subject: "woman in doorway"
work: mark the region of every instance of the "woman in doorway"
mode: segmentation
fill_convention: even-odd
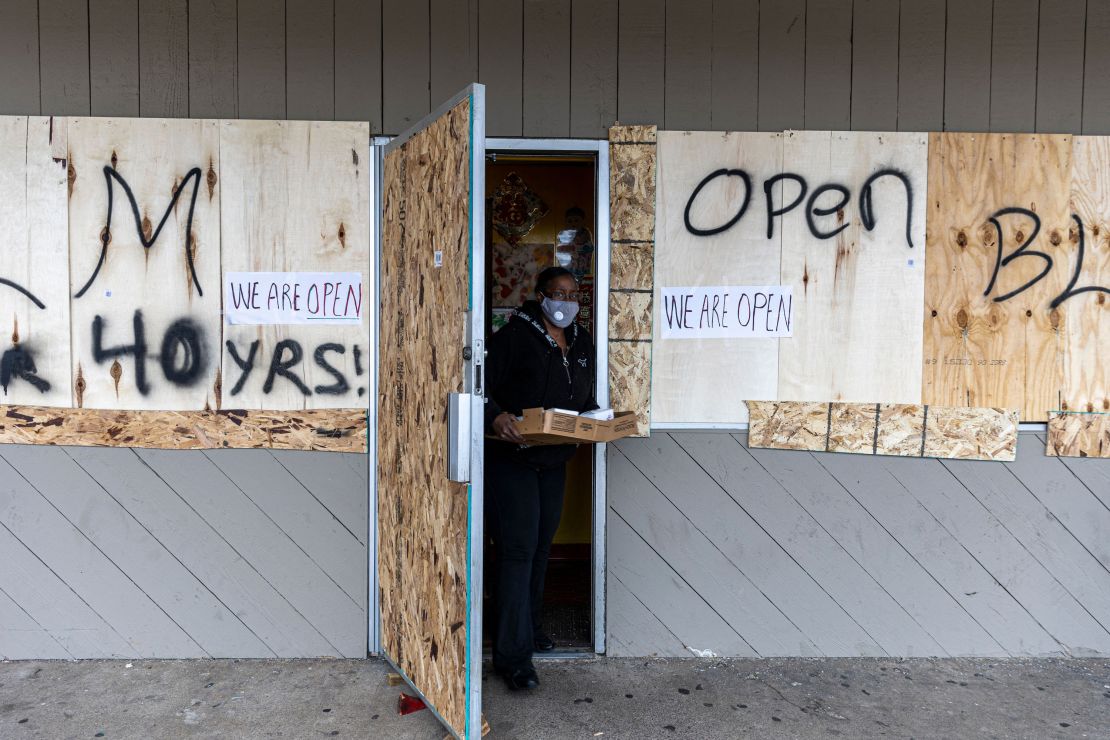
[[[553,266],[539,273],[534,300],[526,301],[488,342],[485,424],[492,438],[487,444],[485,488],[488,531],[494,542],[497,559],[493,661],[495,670],[504,677],[510,690],[535,688],[539,682],[532,660],[533,651],[550,652],[555,644],[542,630],[542,605],[545,577],[551,545],[561,517],[567,463],[574,454],[577,445],[527,446],[514,423],[525,408],[557,408],[581,412],[598,408],[594,398],[594,348],[589,334],[574,321],[578,311],[578,285],[569,269]]]

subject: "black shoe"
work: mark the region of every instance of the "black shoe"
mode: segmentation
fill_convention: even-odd
[[[501,674],[505,681],[507,686],[511,691],[536,689],[539,685],[539,679],[533,667],[519,669],[502,671]]]
[[[555,644],[551,638],[545,634],[539,633],[534,638],[534,648],[536,652],[550,652],[554,650]]]

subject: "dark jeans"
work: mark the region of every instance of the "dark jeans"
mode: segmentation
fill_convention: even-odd
[[[534,638],[541,630],[544,583],[551,544],[559,523],[562,510],[566,469],[565,463],[544,470],[510,459],[487,459],[485,502],[488,534],[494,542],[496,553],[495,605],[493,609],[496,621],[493,654],[494,668],[505,670],[513,670],[530,666],[534,645]]]

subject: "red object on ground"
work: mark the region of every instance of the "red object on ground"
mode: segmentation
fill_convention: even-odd
[[[398,703],[398,713],[403,716],[409,714],[425,709],[426,705],[420,698],[408,695],[402,692],[399,696]]]

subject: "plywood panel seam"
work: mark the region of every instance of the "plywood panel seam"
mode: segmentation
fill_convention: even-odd
[[[295,481],[315,500],[319,503],[321,507],[361,545],[365,546],[367,543],[348,527],[306,484],[275,455],[271,451],[270,454],[278,465],[282,467],[289,475]]]

